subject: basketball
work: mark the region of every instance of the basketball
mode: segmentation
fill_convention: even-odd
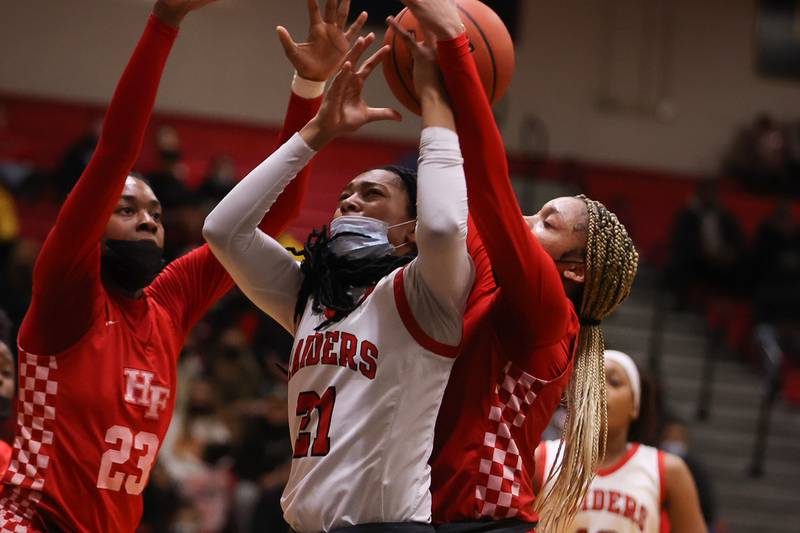
[[[485,90],[492,105],[503,97],[509,86],[513,75],[515,60],[513,43],[509,32],[502,20],[493,10],[478,0],[456,0],[470,42],[473,55]],[[411,54],[402,39],[397,37],[391,26],[386,33],[384,43],[392,46],[391,54],[383,61],[384,75],[395,97],[407,108],[416,114],[421,112],[419,100],[414,88],[412,76],[413,68]],[[396,17],[401,26],[417,36],[420,41],[418,20],[407,9],[403,9]]]

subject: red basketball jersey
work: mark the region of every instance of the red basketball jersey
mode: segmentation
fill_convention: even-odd
[[[221,266],[212,259],[206,246],[172,264],[147,290],[141,300],[115,299],[103,293],[100,315],[78,343],[56,356],[43,356],[27,352],[24,346],[19,345],[19,394],[16,432],[11,463],[5,475],[0,508],[5,511],[0,520],[0,531],[26,531],[17,527],[38,527],[47,522],[67,530],[115,532],[134,531],[142,514],[141,495],[172,417],[175,399],[177,361],[192,315],[198,316],[231,285]],[[172,304],[178,280],[188,278],[190,273],[197,275],[192,284],[207,291],[200,309]]]
[[[534,452],[541,434],[555,410],[572,373],[572,360],[580,325],[572,303],[567,298],[556,265],[531,232],[522,215],[511,186],[504,146],[471,55],[470,43],[465,34],[453,40],[437,42],[440,64],[453,106],[464,159],[471,221],[468,247],[476,266],[476,285],[466,308],[461,354],[455,362],[438,417],[432,459],[433,520],[438,523],[474,520],[516,518],[531,522],[538,520],[533,508],[532,479],[535,471]]]
[[[171,263],[137,300],[110,297],[100,280],[101,240],[142,144],[160,80],[160,76],[177,31],[152,16],[120,80],[106,116],[101,137],[93,157],[63,205],[56,222],[42,248],[34,268],[32,301],[19,333],[19,396],[13,453],[0,496],[0,533],[33,531],[47,524],[67,531],[115,533],[134,532],[142,513],[141,494],[170,422],[175,399],[177,361],[184,339],[192,327],[234,283],[206,245]],[[281,196],[259,228],[272,235],[279,235],[297,214],[309,178],[307,167]],[[319,107],[322,98],[304,99],[292,94],[279,145],[307,122]]]
[[[533,510],[534,497],[532,482],[535,471],[534,452],[572,374],[571,358],[579,328],[577,316],[572,312],[571,326],[561,342],[527,353],[509,351],[504,335],[502,307],[496,302],[499,295],[478,239],[473,233],[470,237],[470,252],[475,260],[478,280],[465,314],[463,350],[455,362],[437,420],[433,453],[431,458],[434,523],[444,523],[474,519],[494,519],[517,518],[534,523],[539,518]],[[555,359],[554,352],[569,353],[570,364],[557,379],[544,381],[526,371],[536,358]]]

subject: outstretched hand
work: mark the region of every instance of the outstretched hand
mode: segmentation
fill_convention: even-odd
[[[359,68],[354,67],[365,50],[374,41],[375,37],[372,33],[367,36],[358,38],[345,59],[340,71],[334,79],[324,99],[319,112],[300,132],[302,137],[311,148],[317,150],[331,140],[341,135],[355,131],[368,123],[385,120],[402,120],[401,115],[395,109],[370,107],[364,100],[362,94],[365,81],[390,51],[391,46],[384,46],[362,63]]]
[[[345,29],[351,0],[342,0],[337,4],[337,0],[325,0],[324,15],[321,11],[317,0],[308,0],[309,28],[307,40],[301,43],[295,42],[287,29],[279,25],[276,30],[287,57],[301,77],[315,81],[327,81],[339,70],[353,42],[367,19],[367,13],[363,11],[350,26]]]
[[[455,38],[465,31],[465,27],[461,20],[455,0],[400,0],[412,13],[420,23],[422,28],[433,33],[438,40],[446,40]]]
[[[157,0],[153,9],[153,14],[163,22],[174,27],[178,27],[186,15],[190,12],[201,8],[217,0]]]

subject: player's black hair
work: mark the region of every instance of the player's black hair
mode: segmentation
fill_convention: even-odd
[[[132,177],[142,182],[151,187],[152,187],[150,180],[145,177],[145,176],[138,172],[131,171],[127,176]]]
[[[296,319],[302,316],[309,298],[313,300],[313,311],[322,312],[324,308],[334,313],[315,329],[319,330],[341,320],[358,307],[360,301],[353,298],[352,289],[372,286],[394,270],[414,260],[415,254],[399,256],[389,255],[377,258],[351,259],[336,256],[330,250],[328,244],[338,237],[331,237],[327,226],[323,226],[321,230],[315,230],[311,232],[302,250],[289,249],[296,255],[302,257],[301,270],[303,282],[299,291],[295,311]],[[416,218],[417,173],[412,170],[398,166],[391,165],[379,168],[396,174],[402,181],[409,200],[409,217]]]
[[[644,370],[640,370],[640,400],[639,417],[630,424],[628,435],[629,442],[638,442],[650,446],[657,447],[659,443],[661,416],[659,409],[659,403],[660,389],[659,385],[648,372]]]
[[[414,170],[403,166],[395,165],[388,165],[379,167],[379,170],[384,170],[392,173],[398,176],[402,181],[409,200],[409,217],[413,219],[417,217],[417,207],[416,203],[417,193],[417,172]]]

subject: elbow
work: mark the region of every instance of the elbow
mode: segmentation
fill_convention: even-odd
[[[215,248],[221,248],[226,237],[226,233],[223,229],[221,224],[216,219],[213,211],[205,220],[202,230],[203,237],[212,249]]]
[[[432,248],[437,248],[450,245],[456,242],[465,241],[467,234],[467,226],[466,222],[454,217],[445,217],[433,223],[429,223],[421,224],[418,230],[418,240],[421,244],[430,246]]]

